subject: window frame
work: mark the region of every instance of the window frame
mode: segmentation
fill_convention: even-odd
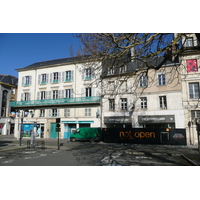
[[[159,101],[160,109],[167,109],[167,96],[162,95],[164,96],[159,96]]]
[[[159,73],[158,76],[158,86],[162,86],[166,85],[166,74],[164,73]]]
[[[199,99],[200,98],[199,83],[200,82],[191,82],[193,83],[188,83],[189,95],[189,99]],[[197,91],[195,91],[196,89],[195,88],[195,84],[197,84],[198,93]],[[190,87],[191,85],[192,87],[193,88]],[[191,92],[192,89],[192,94]]]
[[[121,110],[127,110],[128,106],[127,98],[121,98],[120,101],[120,106]]]
[[[115,111],[115,99],[109,99],[109,111]]]
[[[141,97],[140,100],[141,103],[140,108],[143,109],[147,109],[147,97]]]

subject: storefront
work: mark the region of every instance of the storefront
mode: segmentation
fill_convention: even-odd
[[[22,134],[23,132],[22,136],[25,137],[31,137],[31,134],[34,133],[34,123],[30,123],[32,124],[23,124],[22,129]],[[45,137],[44,136],[44,124],[35,124],[36,137],[41,138]]]
[[[144,116],[138,116],[138,122],[140,126],[140,127],[147,128],[168,128],[172,129],[175,128],[175,116],[173,115],[146,115]]]
[[[105,124],[107,128],[132,128],[132,126],[131,117],[127,116],[107,116],[105,117],[104,118],[104,124]]]

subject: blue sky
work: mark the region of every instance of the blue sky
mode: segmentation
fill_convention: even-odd
[[[74,56],[75,56],[77,50],[80,44],[79,39],[74,37],[71,33],[0,33],[0,74],[9,74],[17,77],[19,75],[15,69],[22,68],[27,66],[36,62],[51,60],[61,58],[70,57],[70,53],[69,49],[71,44],[73,46]]]

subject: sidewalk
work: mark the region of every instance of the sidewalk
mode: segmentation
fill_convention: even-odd
[[[18,140],[12,135],[0,135],[0,153],[5,151],[9,151],[14,150],[23,149],[27,148],[27,141],[31,139],[29,138],[24,138],[23,137],[21,147]],[[199,155],[197,146],[185,146],[185,148],[183,148],[183,153],[182,151],[181,155],[190,165],[195,166],[200,166],[200,157]],[[45,148],[50,149],[58,149],[58,146],[57,139],[49,139],[39,138],[35,140],[38,141],[45,141]],[[71,149],[74,145],[75,144],[68,141],[70,140],[64,139],[59,139],[60,149],[61,150],[67,150]]]
[[[19,149],[23,149],[27,148],[27,141],[31,139],[29,138],[22,138],[22,142],[20,147],[20,141],[13,137],[15,136],[11,135],[0,135],[0,152],[7,151],[15,150]],[[51,149],[49,148],[58,149],[58,144],[57,139],[50,139],[38,138],[35,140],[37,144],[38,141],[45,141],[45,148]],[[69,148],[68,146],[67,148],[67,143],[70,141],[66,139],[59,139],[60,149],[64,150],[68,150]],[[38,146],[41,147],[41,145]]]

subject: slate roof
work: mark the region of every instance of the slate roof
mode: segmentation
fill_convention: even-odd
[[[76,62],[76,63],[81,62],[88,60],[89,56],[81,56],[77,57],[71,57],[59,59],[56,59],[47,61],[37,62],[23,68],[16,69],[16,71],[22,71],[29,70],[37,68],[43,68],[53,66],[57,66],[65,64],[73,63]]]
[[[6,75],[0,74],[0,82],[1,82],[12,85],[17,86],[18,84],[18,78],[11,75]]]

